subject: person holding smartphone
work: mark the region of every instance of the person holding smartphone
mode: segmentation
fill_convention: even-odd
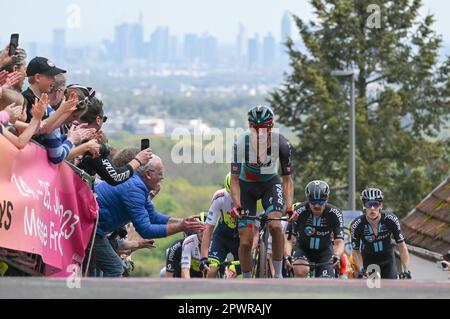
[[[104,114],[102,101],[94,97],[92,97],[86,111],[80,119],[81,123],[85,124],[86,128],[96,129],[96,138],[77,147],[82,150],[83,155],[80,162],[77,166],[81,169],[85,170],[89,175],[93,176],[97,175],[109,184],[115,186],[125,182],[132,177],[135,172],[143,165],[147,164],[152,156],[152,152],[147,142],[141,147],[141,151],[134,156],[127,164],[120,166],[115,166],[109,153],[109,148],[106,137],[101,130],[102,126],[106,122],[107,118]],[[75,147],[74,153],[80,153]]]

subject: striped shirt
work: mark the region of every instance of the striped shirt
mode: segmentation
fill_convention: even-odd
[[[62,135],[59,127],[50,133],[43,135],[43,145],[45,146],[49,158],[52,163],[57,164],[63,161],[69,154],[71,149],[72,149],[73,145],[71,141],[67,140],[67,135]],[[49,105],[47,111],[49,116],[55,112]]]

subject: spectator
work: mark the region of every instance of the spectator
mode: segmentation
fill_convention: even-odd
[[[72,126],[67,135],[61,134],[59,127],[55,129],[51,132],[43,135],[42,138],[41,143],[46,147],[50,161],[55,164],[62,162],[69,154],[73,146],[81,143],[82,141],[89,140],[94,137],[94,130],[86,129],[82,125],[78,126]],[[85,105],[86,101],[84,99],[80,102],[80,96],[78,96],[76,92],[71,92],[68,101],[63,102],[64,106],[61,106],[60,110],[69,110],[69,112],[65,111],[66,123],[80,116],[85,110]],[[59,111],[54,111],[49,105],[47,109],[50,115]],[[43,98],[45,99],[45,102],[48,106],[48,98],[47,94],[43,94]],[[72,105],[75,105],[75,110],[71,113]],[[60,118],[56,118],[56,122],[63,120]],[[56,117],[50,116],[49,120]],[[55,126],[55,123],[51,124]]]
[[[62,73],[66,73],[66,71],[62,69],[56,67],[51,61],[46,58],[42,57],[35,57],[28,64],[26,72],[30,86],[22,93],[27,101],[27,118],[26,122],[29,122],[31,119],[31,106],[38,97],[43,93],[50,93],[53,86],[55,82],[55,76]],[[43,118],[50,116],[47,111]]]
[[[9,141],[19,149],[23,149],[25,147],[39,127],[41,119],[42,119],[44,112],[46,108],[45,99],[36,102],[32,109],[32,119],[30,123],[23,133],[18,137],[8,131],[4,128],[3,124],[0,124],[0,134],[4,135]]]
[[[115,166],[123,166],[127,164],[132,161],[135,156],[140,152],[139,148],[134,147],[131,147],[120,150],[116,155],[115,154],[112,161]],[[155,196],[159,193],[160,189],[161,183],[158,183],[155,188],[150,190],[150,198],[152,201]]]
[[[4,111],[4,112],[8,113],[8,121],[5,123],[3,120],[2,122],[5,126],[8,122],[15,123],[17,119],[19,119],[24,107],[25,102],[23,96],[15,91],[8,89],[0,88],[0,111]]]
[[[13,59],[7,59],[9,62],[2,66],[0,70],[7,72],[10,77],[10,82],[7,86],[18,92],[21,92],[26,76],[26,58],[27,56],[26,51],[20,48],[16,48],[16,54]],[[7,54],[8,50],[5,48],[4,52],[1,53],[1,55]]]
[[[152,153],[150,149],[144,150],[136,154],[127,162],[119,166],[114,165],[114,164],[109,153],[109,147],[106,143],[106,138],[102,132],[100,131],[104,122],[106,121],[103,110],[103,103],[98,99],[93,97],[87,111],[81,118],[81,122],[86,124],[86,128],[96,129],[97,133],[97,142],[101,144],[100,153],[101,156],[99,157],[89,149],[90,145],[81,144],[78,148],[83,149],[82,153],[84,154],[78,167],[82,169],[92,176],[98,175],[105,181],[111,185],[117,185],[128,180],[141,165],[146,165],[150,159]],[[90,154],[85,153],[90,150]]]
[[[107,239],[106,235],[131,222],[140,236],[145,239],[149,239],[165,237],[179,232],[188,231],[201,231],[205,227],[202,223],[194,221],[193,218],[181,219],[176,219],[162,214],[157,211],[149,198],[150,192],[153,189],[163,180],[163,165],[161,159],[154,154],[148,164],[143,166],[127,181],[117,186],[112,186],[104,182],[99,184],[96,188],[97,200],[100,208],[99,213],[99,220],[94,247],[94,252],[96,260],[96,268],[102,270],[105,277],[121,277],[123,272],[123,266],[121,260]]]
[[[54,110],[58,109],[62,102],[64,97],[64,93],[66,89],[67,78],[66,74],[62,73],[55,75],[55,80],[54,85],[53,85],[49,94],[49,101],[50,105]]]

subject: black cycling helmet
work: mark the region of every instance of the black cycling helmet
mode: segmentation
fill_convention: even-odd
[[[360,197],[363,202],[370,201],[378,201],[382,202],[384,197],[383,198],[383,194],[381,190],[377,188],[373,188],[371,187],[363,190],[360,196]]]
[[[259,126],[264,126],[271,127],[273,126],[274,114],[272,110],[268,107],[263,105],[259,105],[261,106],[256,106],[252,108],[248,111],[248,120],[251,124]]]
[[[328,197],[330,193],[330,188],[328,184],[324,181],[320,180],[313,180],[307,184],[306,189],[305,187],[305,192],[307,199],[311,200],[318,199],[324,199]]]

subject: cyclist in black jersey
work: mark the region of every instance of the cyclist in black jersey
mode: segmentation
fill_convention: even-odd
[[[398,273],[391,236],[393,236],[399,250],[404,271],[400,274],[402,278],[411,278],[411,272],[409,269],[409,255],[400,226],[399,219],[393,213],[383,210],[383,195],[380,189],[376,188],[366,188],[361,194],[364,214],[355,219],[351,224],[350,228],[352,245],[353,253],[352,251],[353,258],[359,270],[358,278],[367,276],[367,268],[371,265],[378,266],[380,270],[381,279],[398,279]]]
[[[293,255],[294,273],[295,277],[299,277],[304,278],[308,277],[310,269],[307,265],[313,263],[318,265],[314,268],[315,277],[335,278],[334,269],[337,266],[344,251],[343,215],[340,209],[327,203],[330,192],[330,188],[326,182],[319,180],[315,180],[308,183],[305,189],[305,193],[308,201],[298,205],[295,209],[299,216],[293,225],[293,230],[297,237],[297,242],[295,246]]]
[[[256,201],[261,198],[263,207],[269,218],[277,218],[281,217],[285,207],[292,221],[297,217],[292,211],[293,195],[292,166],[291,161],[292,147],[287,139],[273,129],[274,117],[273,111],[265,106],[256,106],[248,111],[248,119],[250,130],[240,135],[233,147],[233,156],[231,166],[231,195],[234,205],[230,213],[238,219],[244,214],[250,216],[256,216]],[[254,221],[243,219],[238,222],[240,242],[239,251],[239,257],[243,278],[251,278],[252,260],[251,252],[252,246]],[[284,237],[280,221],[271,221],[268,225],[269,231],[273,239],[273,257],[275,272],[275,278],[282,278],[282,263],[284,252]],[[281,180],[278,174],[277,161],[281,164]]]

